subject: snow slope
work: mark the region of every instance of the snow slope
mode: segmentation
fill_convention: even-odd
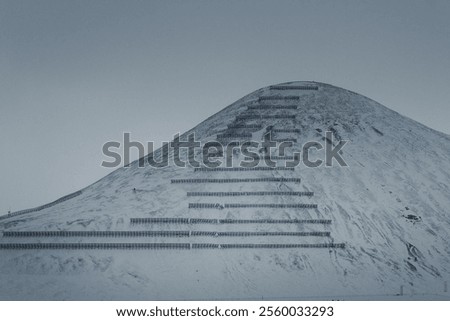
[[[217,134],[251,132],[253,139],[260,140],[268,125],[278,129],[297,129],[295,133],[275,133],[275,138],[296,138],[295,150],[308,141],[318,141],[325,144],[325,132],[330,129],[336,138],[350,141],[343,149],[343,156],[349,167],[338,166],[310,168],[300,165],[294,170],[207,172],[172,166],[160,169],[149,167],[139,168],[136,161],[128,168],[121,168],[82,190],[80,195],[38,210],[0,219],[0,244],[25,243],[119,243],[252,244],[345,244],[344,248],[151,249],[147,250],[0,249],[0,299],[23,300],[49,299],[58,300],[91,299],[119,300],[200,299],[321,299],[392,299],[403,290],[402,299],[450,299],[444,285],[450,278],[450,137],[426,127],[358,94],[326,84],[311,82],[294,82],[282,86],[317,86],[318,90],[279,90],[269,87],[255,91],[212,116],[183,135],[193,132],[204,142],[215,139]],[[331,219],[331,224],[131,224],[131,218],[285,219]],[[144,236],[114,237],[69,236],[37,237],[10,237],[4,233],[13,231],[190,231],[191,237]],[[188,203],[317,204],[317,208],[246,208],[204,209],[188,208]],[[301,182],[172,183],[171,179],[189,179],[193,178],[300,178]],[[314,192],[314,196],[277,195],[249,196],[187,196],[187,192],[236,192],[240,191]],[[192,235],[196,231],[223,232],[329,232],[331,236],[297,235],[207,236]],[[258,97],[299,95],[299,100],[264,100],[258,103]],[[246,110],[250,106],[262,105],[274,106],[296,105],[297,109],[269,108]],[[227,130],[227,125],[260,124],[261,128]],[[235,118],[251,114],[266,115],[263,119],[247,119],[238,123]],[[295,115],[294,119],[272,117],[275,115]],[[312,158],[323,157],[323,150],[311,154]],[[240,154],[233,159],[243,159]]]

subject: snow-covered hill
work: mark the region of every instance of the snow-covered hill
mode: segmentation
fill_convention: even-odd
[[[450,299],[445,283],[450,280],[450,137],[426,127],[358,94],[326,84],[311,82],[294,82],[260,89],[235,102],[184,134],[182,138],[193,132],[203,142],[222,137],[252,133],[253,140],[260,140],[269,127],[276,139],[296,139],[295,148],[299,149],[307,141],[317,141],[326,144],[325,131],[333,131],[335,139],[349,140],[342,150],[347,167],[338,166],[310,168],[301,165],[292,170],[242,171],[200,171],[172,166],[158,169],[148,166],[139,169],[137,161],[128,168],[121,168],[90,186],[54,204],[0,218],[0,299],[117,299],[121,300],[186,299],[336,298],[389,299],[403,291],[402,299],[431,298]],[[189,208],[189,203],[232,204],[317,204],[317,208],[261,207]],[[31,249],[10,249],[26,242]],[[274,96],[284,97],[295,96],[299,99],[265,99]],[[323,150],[311,154],[311,158],[323,157]],[[155,223],[156,218],[179,220]],[[191,192],[218,192],[210,195]],[[124,231],[120,235],[105,231]],[[25,230],[39,233],[25,235]],[[276,160],[280,167],[286,161]],[[212,179],[205,182],[191,179]],[[262,220],[283,220],[270,223]],[[81,232],[65,234],[60,231]],[[234,162],[243,156],[235,155]]]

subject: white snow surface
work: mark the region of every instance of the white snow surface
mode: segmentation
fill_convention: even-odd
[[[136,161],[128,168],[121,168],[82,190],[81,195],[43,210],[0,220],[0,231],[105,231],[154,230],[247,231],[330,231],[331,237],[303,236],[211,237],[170,238],[166,237],[114,238],[59,237],[49,238],[16,238],[0,237],[0,243],[58,242],[79,243],[95,242],[216,243],[344,243],[346,248],[245,249],[149,250],[0,250],[0,300],[142,300],[307,299],[450,299],[448,292],[444,292],[444,285],[450,278],[450,136],[440,133],[395,112],[364,96],[326,84],[313,82],[292,82],[283,85],[317,85],[319,90],[273,90],[268,87],[253,92],[212,116],[183,135],[193,132],[204,142],[213,139],[227,128],[239,114],[254,112],[266,115],[287,114],[296,116],[295,120],[278,119],[250,120],[246,123],[259,123],[279,129],[288,128],[300,129],[300,133],[281,133],[276,137],[297,138],[296,149],[309,140],[324,143],[325,131],[332,129],[338,138],[348,140],[342,155],[349,167],[338,166],[310,168],[300,165],[293,171],[196,172],[191,168],[139,168]],[[228,224],[210,225],[176,225],[170,224],[130,225],[131,217],[272,219],[332,219],[329,225]],[[301,178],[301,183],[171,184],[170,179],[191,178],[241,178],[286,177]],[[318,209],[277,208],[188,209],[188,202],[213,203],[318,203]],[[186,193],[196,191],[314,191],[314,196],[188,197]],[[299,101],[265,101],[266,105],[298,105],[298,110],[276,110],[246,111],[247,106],[256,105],[258,97],[270,95],[300,95]],[[253,130],[253,139],[260,139],[264,130]],[[323,151],[318,151],[311,156],[323,156]],[[404,295],[399,297],[401,286]]]

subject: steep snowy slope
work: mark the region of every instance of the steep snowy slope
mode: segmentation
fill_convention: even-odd
[[[429,298],[449,299],[446,284],[450,277],[450,137],[419,124],[365,97],[337,87],[315,82],[296,82],[263,88],[252,93],[212,116],[182,136],[193,132],[203,142],[249,136],[258,141],[268,129],[276,139],[295,139],[294,148],[288,149],[287,156],[310,140],[326,144],[325,131],[333,132],[335,140],[347,140],[341,155],[349,165],[309,168],[301,164],[293,170],[282,170],[283,160],[277,160],[277,169],[249,171],[203,171],[173,166],[158,169],[148,166],[139,169],[137,161],[128,168],[121,168],[81,191],[54,204],[0,218],[0,299],[238,299],[279,298],[335,298],[388,299],[403,291],[402,299]],[[324,150],[311,153],[311,159],[324,158]],[[213,204],[213,208],[195,208],[201,203]],[[234,155],[235,167],[243,155]],[[160,218],[176,221],[154,222]]]

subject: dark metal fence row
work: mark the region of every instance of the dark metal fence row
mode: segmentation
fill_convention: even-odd
[[[312,85],[296,86],[285,86],[282,85],[278,86],[271,86],[270,89],[273,90],[318,90],[319,87],[317,86]]]
[[[300,191],[259,191],[255,192],[187,192],[187,196],[209,196],[214,197],[245,196],[312,196],[315,194],[312,192]]]
[[[261,96],[263,97],[259,97],[258,101],[278,100],[299,100],[300,97],[298,96]]]
[[[297,109],[297,105],[285,105],[287,106],[279,105],[255,105],[253,106],[249,106],[248,105],[247,110],[265,110],[282,109],[286,109],[293,110]]]
[[[131,224],[331,224],[331,220],[327,219],[219,219],[197,218],[131,218],[130,221]]]
[[[195,224],[197,219],[182,218],[131,218],[130,221],[131,224]],[[216,220],[213,221],[216,222]]]
[[[252,134],[250,133],[242,133],[238,134],[236,133],[231,133],[229,134],[217,134],[217,139],[226,138],[251,138],[252,136]]]
[[[294,119],[297,117],[294,115],[239,115],[241,116],[236,116],[236,121],[248,120],[255,119]]]
[[[225,232],[203,231],[192,231],[190,236],[200,236],[223,237],[244,237],[249,236],[247,237],[256,236],[323,236],[327,237],[330,236],[330,232],[315,232],[317,231],[309,232],[252,232],[248,231],[238,232],[239,231],[231,232]]]
[[[235,203],[231,204],[224,204],[225,208],[317,208],[318,204],[276,204],[278,203],[270,204],[262,204],[258,203],[252,204],[244,204]]]
[[[230,129],[261,129],[262,127],[261,125],[255,124],[232,124],[227,126],[229,130]]]
[[[60,249],[69,250],[93,250],[97,249],[101,250],[118,249],[128,250],[151,249],[190,249],[191,247],[189,243],[0,243],[0,250],[25,250],[29,249],[36,250],[56,250]]]
[[[317,204],[279,204],[275,203],[271,204],[262,204],[258,203],[252,204],[247,204],[233,203],[229,204],[209,203],[189,203],[187,208],[200,209],[213,209],[236,208],[317,208]]]
[[[299,157],[289,156],[270,156],[267,155],[263,156],[259,156],[259,158],[254,157],[257,159],[263,159],[280,160],[290,160],[299,159]],[[254,158],[246,156],[244,159],[244,160],[249,161],[249,160],[253,160]]]
[[[294,248],[345,248],[345,243],[329,243],[307,244],[226,244],[204,243],[0,243],[0,250],[58,250],[62,249],[67,250],[110,250],[114,249],[121,250],[145,250],[168,249],[180,249],[184,250],[197,249],[271,249]]]
[[[199,243],[197,244],[192,244],[192,249],[251,249],[271,249],[294,248],[345,248],[345,243],[333,243],[311,244],[225,244],[203,243]]]
[[[244,183],[267,182],[289,182],[300,183],[302,179],[298,178],[276,178],[270,177],[272,178],[232,178],[222,179],[206,178],[184,179],[172,179],[170,183],[186,183],[188,184],[193,183],[202,183],[200,184],[207,183]]]
[[[113,237],[117,238],[124,237],[189,237],[199,236],[226,237],[253,236],[330,236],[330,232],[319,232],[315,231],[311,232],[261,232],[241,231],[229,232],[207,231],[7,231],[9,232],[4,232],[3,237],[17,238],[38,237]]]
[[[184,237],[189,236],[189,231],[5,231],[3,233],[3,237],[155,237],[159,236],[164,237]]]
[[[300,129],[271,129],[270,131],[274,133],[299,133],[301,132]]]
[[[293,171],[295,169],[291,167],[224,167],[210,168],[202,167],[200,168],[196,168],[195,167],[194,172],[203,171],[261,171],[282,170],[289,170]]]

